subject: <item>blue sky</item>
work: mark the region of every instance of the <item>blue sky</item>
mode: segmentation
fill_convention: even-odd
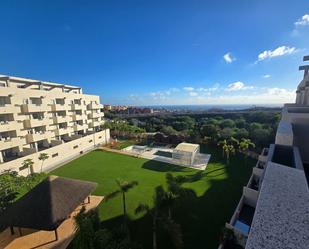
[[[282,103],[294,100],[294,91],[303,74],[297,70],[302,61],[302,56],[309,53],[309,0],[283,1],[267,0],[185,1],[174,0],[140,1],[16,1],[0,1],[1,17],[0,28],[1,32],[0,45],[0,73],[4,74],[82,86],[85,93],[101,95],[101,103],[143,105],[166,104],[249,104]]]

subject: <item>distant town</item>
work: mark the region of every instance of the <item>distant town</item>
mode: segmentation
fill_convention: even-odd
[[[218,106],[210,105],[194,105],[176,106],[178,105],[172,106],[135,106],[121,105],[117,105],[103,104],[103,110],[109,117],[109,114],[113,115],[122,116],[151,116],[169,114],[192,114],[215,113],[222,113],[239,112],[262,111],[276,111],[281,110],[281,106],[272,106],[270,105],[266,106],[244,105],[216,105]]]

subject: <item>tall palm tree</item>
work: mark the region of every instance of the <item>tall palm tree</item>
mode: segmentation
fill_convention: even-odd
[[[75,216],[75,228],[76,234],[74,239],[72,243],[74,248],[79,249],[91,249],[95,248],[95,234],[100,228],[100,222],[98,213],[97,209],[89,210],[87,213],[85,207],[83,207],[79,213]]]
[[[229,164],[230,160],[230,156],[231,154],[235,154],[235,148],[233,144],[230,144],[226,141],[228,140],[223,140],[218,143],[218,145],[222,147],[223,157],[224,157],[225,155],[227,164]]]
[[[174,177],[171,173],[167,173],[166,175],[167,189],[164,196],[164,203],[168,210],[168,216],[171,220],[172,218],[171,209],[176,199],[180,197],[184,197],[189,195],[193,192],[187,189],[182,187],[182,184],[186,181],[185,177],[181,176],[178,176]]]
[[[124,217],[125,219],[127,214],[126,209],[126,196],[125,196],[128,191],[137,185],[138,185],[138,182],[136,181],[132,181],[130,182],[124,181],[117,179],[116,182],[118,186],[118,189],[111,193],[105,196],[105,200],[107,201],[119,195],[122,195],[123,207],[123,211]]]
[[[32,159],[27,159],[22,162],[22,167],[26,169],[27,167],[28,171],[28,175],[32,174],[34,173],[33,166],[34,163]]]
[[[226,156],[225,155],[225,149],[228,144],[226,139],[220,141],[216,144],[222,148],[222,157]]]
[[[40,153],[39,157],[37,158],[41,161],[42,161],[40,173],[42,173],[42,170],[44,161],[48,159],[49,157],[50,156],[46,153]]]
[[[250,147],[253,148],[255,148],[255,145],[250,139],[242,138],[239,144],[239,151],[243,153],[244,153],[245,162],[246,164],[246,161]]]
[[[163,211],[165,210],[166,204],[166,198],[167,194],[164,190],[162,186],[155,187],[154,202],[154,206],[152,209],[146,204],[139,204],[135,211],[136,214],[142,213],[146,213],[152,217],[152,227],[153,245],[153,249],[157,249],[157,238],[158,222],[160,221],[161,223],[170,235],[173,242],[176,248],[182,248],[183,245],[181,229],[179,224],[175,223],[171,218],[165,215]]]

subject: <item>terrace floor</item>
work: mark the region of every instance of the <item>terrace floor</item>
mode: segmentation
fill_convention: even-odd
[[[71,216],[60,225],[57,230],[58,234],[58,241],[55,240],[55,235],[54,231],[41,231],[31,229],[21,228],[22,236],[20,236],[17,228],[14,229],[15,233],[14,235],[11,235],[10,229],[8,228],[0,234],[0,248],[7,249],[41,249],[45,248],[62,249],[66,248],[74,237],[75,229],[75,225],[74,216],[78,213],[82,206],[81,204],[71,215]],[[90,196],[90,203],[83,204],[87,210],[95,208],[100,204],[103,199],[103,196]]]

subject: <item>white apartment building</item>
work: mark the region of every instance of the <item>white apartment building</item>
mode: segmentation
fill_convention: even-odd
[[[230,221],[225,226],[233,231],[238,243],[246,249],[272,249],[276,248],[297,249],[309,249],[309,190],[308,186],[309,180],[309,65],[307,66],[302,66],[298,69],[304,70],[304,76],[297,89],[296,104],[285,104],[282,111],[282,117],[277,130],[275,142],[263,150],[249,180],[248,184],[243,189],[243,194],[235,211]],[[303,61],[309,61],[309,56],[305,56]],[[222,243],[219,248],[225,248]]]
[[[38,160],[39,153],[47,153],[49,157],[44,163],[44,170],[50,168],[73,158],[95,147],[100,144],[105,144],[109,142],[109,130],[102,130],[101,125],[104,124],[104,113],[100,110],[104,107],[100,103],[99,96],[83,94],[81,88],[67,85],[9,76],[0,76],[0,172],[9,169],[13,169],[24,175],[28,173],[28,169],[21,168],[22,162],[26,159],[32,159],[34,162],[33,172],[39,172],[42,162]]]

